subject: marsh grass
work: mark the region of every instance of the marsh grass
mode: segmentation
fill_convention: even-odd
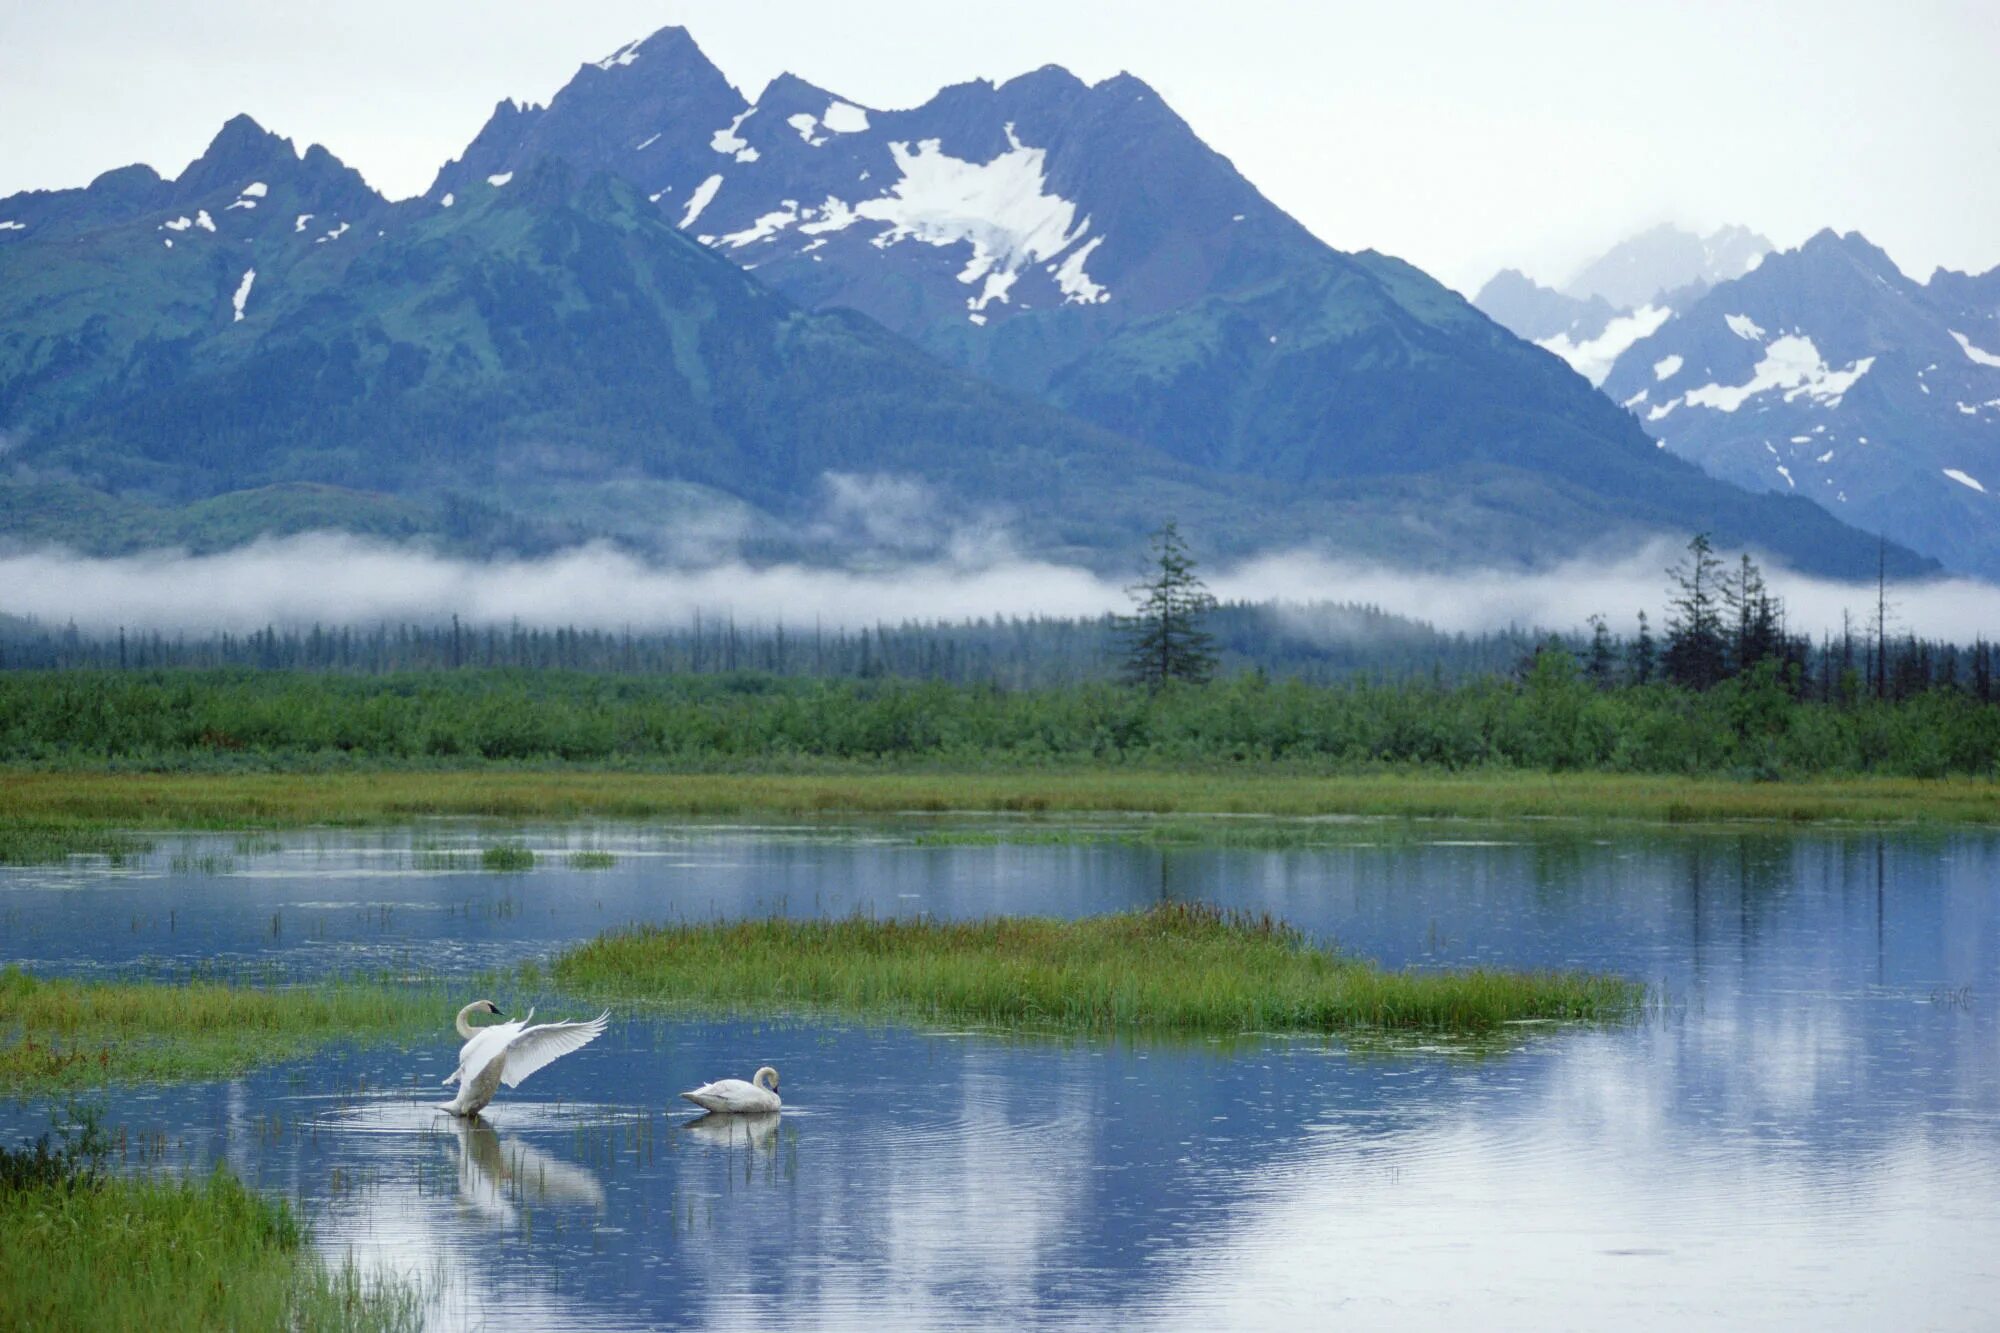
[[[267,988],[205,980],[168,984],[37,978],[15,967],[0,969],[0,1091],[16,1093],[94,1086],[113,1082],[202,1080],[232,1077],[256,1066],[299,1057],[329,1044],[393,1039],[436,1031],[449,1018],[450,1000],[438,986],[336,980],[298,988]]]
[[[1312,946],[1296,931],[1267,917],[1228,913],[1202,905],[1169,904],[1149,910],[1067,922],[1041,918],[1000,918],[961,923],[853,918],[835,921],[765,920],[707,925],[642,926],[610,934],[563,954],[552,965],[552,980],[570,992],[739,1009],[808,1008],[851,1014],[1081,1031],[1326,1032],[1373,1029],[1481,1033],[1511,1022],[1539,1019],[1613,1019],[1634,1012],[1643,989],[1621,979],[1575,973],[1475,971],[1393,971]]]
[[[487,845],[480,852],[480,864],[483,869],[493,872],[515,872],[531,870],[535,867],[537,860],[536,854],[524,845],[514,842]]]
[[[415,1329],[422,1323],[422,1292],[412,1286],[363,1278],[352,1266],[332,1270],[314,1253],[288,1205],[256,1194],[221,1168],[203,1180],[113,1176],[102,1169],[107,1145],[93,1116],[63,1127],[57,1145],[46,1135],[25,1149],[0,1148],[0,1325],[8,1329],[194,1330],[283,1328],[306,1330]]]
[[[570,852],[566,858],[566,863],[570,869],[587,870],[609,869],[616,865],[617,857],[611,852],[595,849],[584,849]]]
[[[854,770],[821,774],[653,773],[486,769],[432,772],[194,774],[0,771],[0,860],[11,842],[42,860],[58,860],[72,851],[136,851],[129,829],[230,829],[407,823],[424,816],[471,816],[513,820],[620,819],[757,814],[881,814],[954,812],[1335,815],[1490,818],[1553,817],[1608,821],[1900,821],[2000,823],[2000,783],[1987,779],[1835,778],[1765,783],[1623,774],[1486,771],[1452,774],[1399,771],[1324,775],[1280,768],[1152,769],[1105,766],[963,772]]]
[[[103,856],[118,864],[150,849],[151,842],[89,816],[46,818],[21,817],[8,802],[0,802],[0,865],[59,864],[76,855]]]

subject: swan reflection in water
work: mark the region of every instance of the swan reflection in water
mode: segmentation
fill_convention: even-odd
[[[518,1217],[517,1203],[526,1202],[532,1206],[567,1205],[603,1210],[606,1202],[605,1188],[592,1171],[559,1158],[516,1137],[504,1137],[484,1121],[452,1119],[443,1122],[456,1147],[459,1203],[495,1226],[512,1226]]]
[[[777,1131],[783,1118],[780,1112],[734,1113],[711,1112],[684,1123],[680,1129],[696,1141],[712,1146],[726,1148],[767,1148],[775,1144]]]

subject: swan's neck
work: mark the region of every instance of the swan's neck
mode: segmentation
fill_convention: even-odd
[[[475,1035],[475,1031],[470,1024],[469,1017],[477,1009],[477,1002],[466,1006],[459,1011],[456,1021],[456,1029],[461,1038],[469,1040]]]

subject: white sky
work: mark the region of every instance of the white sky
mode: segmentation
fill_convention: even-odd
[[[528,0],[352,0],[313,6],[245,0],[169,6],[147,0],[0,3],[0,192],[80,184],[109,167],[142,160],[173,175],[239,110],[299,141],[320,141],[394,197],[415,193],[470,139],[500,97],[546,101],[582,63],[667,23],[684,23],[729,78],[751,95],[784,69],[872,107],[912,106],[943,84],[1062,63],[1090,81],[1127,69],[1145,79],[1267,194],[1333,245],[1398,253],[1468,293],[1503,263],[1554,281],[1623,236],[1662,220],[1701,228],[1741,221],[1790,246],[1824,225],[1863,231],[1919,279],[1938,265],[1981,272],[2000,262],[2000,10],[1995,0],[1682,0],[1433,0],[1429,3],[1244,0],[1022,0],[976,9],[928,0],[600,0],[572,5]]]

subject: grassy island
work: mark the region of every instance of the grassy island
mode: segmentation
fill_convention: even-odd
[[[1523,1020],[1602,1020],[1630,1014],[1642,989],[1621,979],[1583,974],[1486,970],[1394,971],[1311,946],[1294,930],[1267,917],[1230,913],[1199,905],[1169,904],[1146,911],[1067,921],[1039,918],[997,918],[965,923],[855,919],[832,921],[765,920],[707,925],[645,926],[607,935],[560,956],[552,970],[559,985],[583,993],[729,1008],[805,1008],[838,1013],[1094,1032],[1139,1031],[1195,1033],[1302,1032],[1391,1029],[1476,1033]]]

